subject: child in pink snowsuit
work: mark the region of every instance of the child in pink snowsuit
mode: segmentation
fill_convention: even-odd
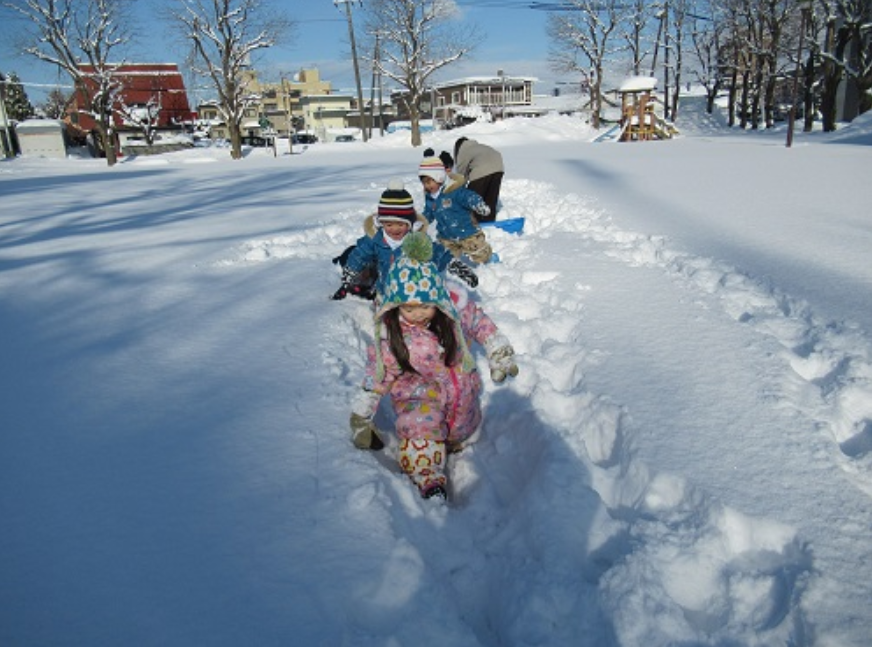
[[[518,372],[512,347],[493,322],[467,295],[460,285],[451,286],[450,292],[430,258],[432,244],[425,234],[413,233],[403,243],[403,255],[393,264],[387,277],[384,298],[376,314],[374,343],[368,350],[367,372],[362,391],[354,406],[351,418],[352,439],[357,448],[380,449],[383,445],[372,420],[382,396],[390,394],[396,418],[396,431],[399,438],[399,462],[424,497],[447,497],[445,466],[447,454],[460,450],[477,429],[481,421],[480,395],[482,383],[468,346],[473,340],[483,345],[488,355],[492,379],[501,383],[507,375],[515,376]]]

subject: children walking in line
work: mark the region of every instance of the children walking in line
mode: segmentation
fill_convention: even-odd
[[[487,216],[490,212],[488,206],[479,195],[465,187],[462,179],[447,174],[442,161],[437,157],[427,157],[420,163],[418,176],[424,188],[425,204],[423,215],[429,223],[436,222],[436,233],[438,241],[457,257],[465,255],[475,263],[487,263],[493,255],[492,249],[478,223],[477,218]]]
[[[518,374],[512,347],[493,322],[468,296],[460,285],[446,285],[432,259],[432,241],[423,233],[411,233],[403,242],[404,253],[392,265],[386,277],[383,299],[376,313],[374,341],[368,350],[368,358],[363,388],[353,406],[350,421],[353,443],[360,449],[382,449],[383,442],[372,420],[382,397],[390,394],[396,418],[396,432],[399,438],[398,459],[401,467],[418,488],[421,496],[447,498],[446,460],[448,455],[461,449],[479,427],[482,416],[480,398],[482,383],[468,346],[474,341],[482,345],[487,353],[492,379],[497,382]]]
[[[349,294],[372,299],[383,291],[385,274],[393,262],[401,253],[401,246],[406,235],[413,231],[426,231],[427,220],[415,211],[412,196],[405,190],[402,180],[392,180],[381,196],[377,212],[367,217],[364,224],[365,236],[359,238],[355,245],[333,260],[343,266],[342,285],[330,298],[337,300],[343,299]],[[478,279],[472,269],[456,258],[443,245],[435,245],[433,252],[433,260],[440,272],[446,270],[461,279],[474,289],[478,285]]]

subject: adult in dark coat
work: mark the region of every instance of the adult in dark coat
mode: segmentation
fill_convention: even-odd
[[[462,137],[455,142],[454,153],[455,163],[454,172],[463,175],[468,183],[468,188],[481,196],[490,209],[490,215],[483,217],[479,217],[479,221],[490,222],[495,221],[504,169],[502,156],[496,149],[480,143],[475,140]]]

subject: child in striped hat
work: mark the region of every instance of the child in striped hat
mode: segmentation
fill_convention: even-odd
[[[354,246],[333,261],[343,265],[342,286],[330,297],[335,300],[344,299],[349,293],[374,299],[382,290],[384,277],[388,269],[400,254],[403,240],[411,231],[426,231],[427,221],[415,211],[413,198],[405,189],[402,180],[395,179],[391,181],[381,196],[376,214],[369,215],[364,223],[365,236],[361,237]],[[447,270],[462,279],[471,287],[477,287],[478,280],[473,270],[457,259],[440,244],[434,250],[434,261],[441,272]],[[359,289],[364,282],[372,287],[368,290]]]
[[[482,383],[469,349],[471,342],[479,342],[486,350],[493,380],[498,383],[519,373],[512,347],[483,310],[471,300],[461,286],[444,281],[431,259],[433,242],[423,233],[411,233],[403,242],[404,253],[391,267],[386,277],[384,294],[375,316],[374,340],[368,351],[368,360],[363,388],[353,406],[350,422],[353,443],[360,449],[382,449],[383,443],[373,422],[373,417],[383,396],[390,395],[396,417],[396,432],[399,439],[398,458],[401,467],[417,487],[424,498],[447,498],[447,476],[445,470],[447,455],[461,449],[471,439],[482,419],[480,396]]]
[[[482,197],[465,187],[465,179],[447,173],[443,161],[438,157],[425,157],[419,167],[418,175],[425,191],[425,206],[423,214],[428,222],[436,222],[437,240],[457,257],[465,255],[475,263],[487,263],[492,257],[492,249],[478,223],[477,217],[486,217],[491,212]]]

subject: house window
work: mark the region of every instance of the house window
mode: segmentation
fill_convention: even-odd
[[[451,93],[451,102],[454,104],[460,104],[461,102],[461,93],[456,91]]]

